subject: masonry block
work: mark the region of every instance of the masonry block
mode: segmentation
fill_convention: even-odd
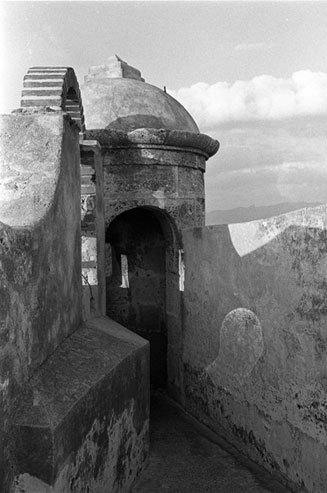
[[[145,340],[104,316],[89,321],[62,344],[34,374],[20,400],[14,420],[14,430],[17,463],[16,492],[34,493],[42,485],[44,491],[60,493],[73,492],[79,493],[86,492],[101,493],[127,490],[144,465],[148,454],[149,412],[149,345]]]

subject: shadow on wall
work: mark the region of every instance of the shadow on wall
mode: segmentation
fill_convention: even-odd
[[[252,223],[238,225],[210,227],[185,232],[186,286],[184,301],[184,387],[186,404],[193,413],[221,432],[255,460],[304,491],[322,493],[327,490],[326,460],[327,428],[327,225],[326,205]]]
[[[159,118],[153,115],[148,114],[136,114],[123,117],[119,117],[115,120],[110,123],[106,128],[106,130],[116,130],[120,131],[124,128],[124,131],[128,131],[142,128],[146,128],[161,129],[166,128],[167,124],[163,118]]]

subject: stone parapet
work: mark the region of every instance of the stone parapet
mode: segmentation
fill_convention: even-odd
[[[178,355],[182,362],[182,374],[184,407],[192,414],[228,440],[249,457],[288,484],[293,492],[325,493],[327,489],[327,396],[326,373],[327,349],[327,270],[327,205],[309,208],[266,219],[246,223],[214,226],[183,231],[186,278],[183,304],[182,352]]]
[[[0,233],[0,453],[0,492],[11,491],[12,477],[15,472],[15,456],[12,452],[12,437],[11,428],[14,405],[32,374],[81,323],[81,312],[80,209],[79,137],[77,125],[61,111],[48,112],[43,108],[37,111],[2,116],[0,120]]]
[[[108,492],[128,491],[137,474],[144,465],[148,452],[149,414],[149,344],[143,339],[108,318],[99,318],[89,321],[62,344],[35,373],[21,396],[15,417],[13,430],[16,446],[17,471],[15,492],[33,493],[37,491],[62,493],[87,491]]]

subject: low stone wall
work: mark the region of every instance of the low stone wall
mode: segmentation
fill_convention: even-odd
[[[327,206],[322,206],[250,223],[192,229],[183,233],[186,268],[184,303],[183,375],[184,387],[183,403],[193,414],[238,446],[245,453],[287,482],[296,491],[323,493],[327,491],[327,329]]]
[[[21,398],[14,420],[14,433],[16,441],[16,456],[18,473],[15,479],[15,492],[35,493],[40,492],[81,493],[88,492],[99,493],[127,491],[144,465],[148,455],[149,413],[149,344],[143,339],[108,318],[99,318],[88,322],[65,341],[34,374]]]

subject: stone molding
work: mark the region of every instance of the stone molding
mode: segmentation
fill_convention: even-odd
[[[215,154],[218,150],[220,145],[218,141],[204,134],[176,130],[158,129],[150,128],[141,128],[127,132],[107,129],[101,130],[95,129],[86,131],[86,138],[92,140],[97,140],[102,147],[113,149],[129,148],[133,147],[138,148],[170,148],[202,154],[207,159]]]

